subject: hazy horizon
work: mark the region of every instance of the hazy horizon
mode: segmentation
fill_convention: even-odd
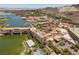
[[[67,6],[69,5],[59,4],[0,4],[0,8],[39,8],[52,7],[60,7]]]

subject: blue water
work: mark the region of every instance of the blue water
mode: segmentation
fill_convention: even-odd
[[[37,49],[34,53],[34,55],[42,55],[40,51],[38,50]]]
[[[11,19],[6,21],[9,26],[7,27],[29,27],[30,25],[30,23],[24,20],[19,16],[14,15],[10,13],[0,13],[0,17],[10,18]]]

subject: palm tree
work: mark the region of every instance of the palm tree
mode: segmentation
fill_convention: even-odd
[[[57,26],[59,25],[59,19],[55,19],[54,21],[54,25]]]
[[[55,19],[54,22],[55,25],[57,26],[62,22],[63,18],[62,16],[57,17],[60,19]]]

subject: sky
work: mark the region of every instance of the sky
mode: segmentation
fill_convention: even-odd
[[[0,4],[0,8],[39,8],[52,7],[61,7],[66,5],[58,4]]]

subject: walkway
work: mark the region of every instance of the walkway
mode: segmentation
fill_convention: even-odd
[[[16,30],[14,29],[22,30],[26,30],[30,28],[31,27],[13,27],[5,28],[7,27],[3,28],[0,28],[0,30]]]
[[[24,49],[20,54],[20,55],[24,55],[26,52],[27,47],[26,46],[25,41],[22,42],[22,43],[24,47]]]

